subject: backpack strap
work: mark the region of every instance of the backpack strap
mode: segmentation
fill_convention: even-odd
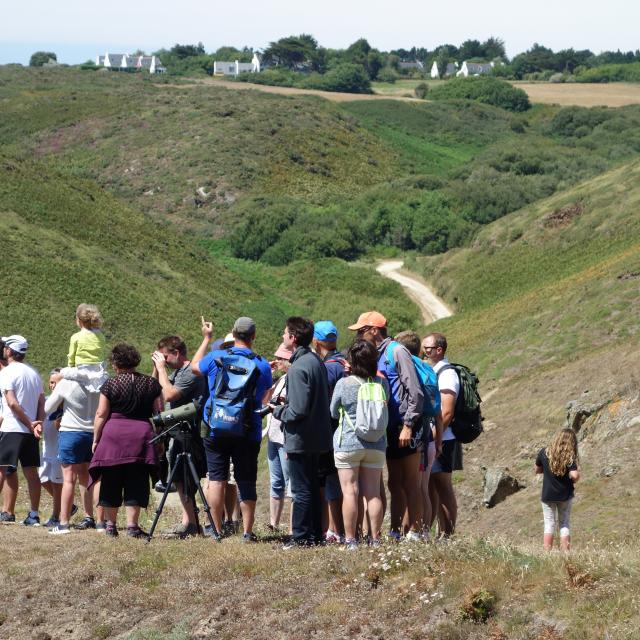
[[[340,424],[339,427],[340,429],[339,444],[341,447],[342,442],[343,428],[345,418],[350,428],[355,431],[355,428],[350,418],[349,414],[345,411],[343,405],[340,406],[339,415]],[[354,379],[361,387],[364,383],[356,376],[349,376],[349,379]]]
[[[455,366],[450,363],[448,364],[447,364],[441,368],[436,372],[436,376],[439,378],[441,373],[447,370],[451,370],[452,368],[455,372],[456,371],[456,375],[458,375]]]

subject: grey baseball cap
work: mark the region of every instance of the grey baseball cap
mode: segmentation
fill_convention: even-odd
[[[242,333],[253,334],[256,330],[256,326],[254,320],[249,317],[239,317],[235,322],[233,326],[233,333]]]

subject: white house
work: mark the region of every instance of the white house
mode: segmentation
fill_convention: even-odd
[[[107,52],[104,56],[97,55],[95,65],[115,70],[140,71],[144,70],[152,74],[164,73],[166,70],[157,56],[119,54],[111,54]]]
[[[491,73],[494,66],[494,62],[486,63],[476,63],[464,61],[460,69],[456,74],[457,77],[464,77],[484,75]]]
[[[456,74],[458,64],[455,62],[451,63],[451,62],[447,64],[446,69],[444,73],[444,77],[449,77]],[[437,79],[441,77],[440,71],[438,65],[436,61],[434,61],[431,68],[430,75],[431,79]]]
[[[250,63],[239,62],[237,59],[235,62],[223,61],[214,61],[214,66],[213,75],[229,75],[236,76],[240,73],[245,72],[256,73],[260,73],[261,69],[261,63],[258,56],[255,52]]]

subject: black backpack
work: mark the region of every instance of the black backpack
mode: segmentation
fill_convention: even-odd
[[[483,418],[480,407],[482,401],[477,389],[479,380],[476,374],[463,365],[455,363],[450,363],[441,368],[438,372],[438,376],[447,369],[454,369],[460,381],[460,390],[456,401],[454,417],[449,425],[456,439],[464,445],[474,441],[483,431]]]

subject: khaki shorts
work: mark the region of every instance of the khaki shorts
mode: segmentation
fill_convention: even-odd
[[[368,449],[359,449],[355,450],[342,452],[338,451],[334,452],[335,465],[337,469],[341,469],[357,468],[361,467],[365,468],[382,469],[385,463],[386,457],[384,450]]]

